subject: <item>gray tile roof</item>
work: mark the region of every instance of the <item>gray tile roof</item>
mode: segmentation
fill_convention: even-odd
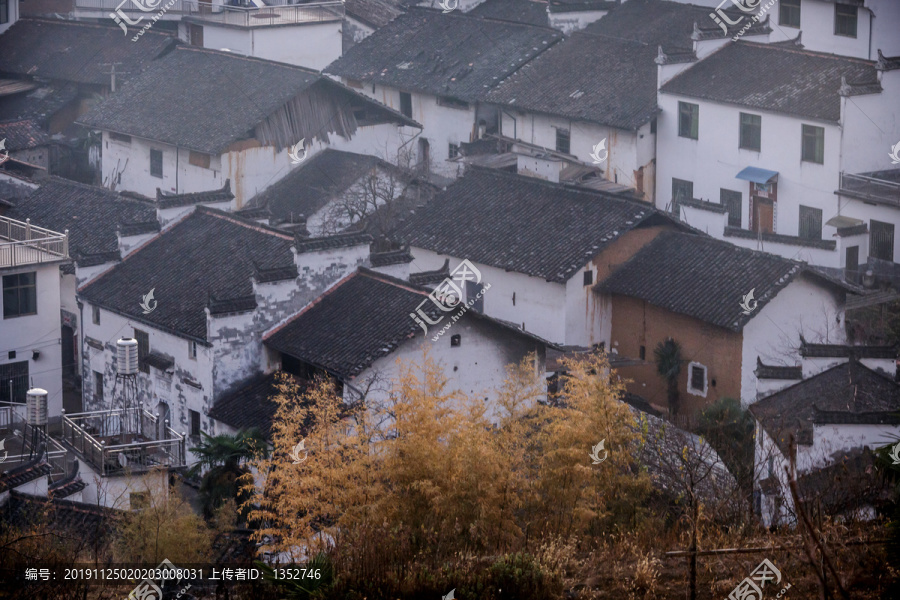
[[[409,217],[398,233],[412,246],[560,283],[569,279],[593,257],[627,231],[649,221],[671,223],[671,219],[646,203],[631,201],[598,192],[580,190],[523,176],[473,166],[467,174]]]
[[[200,340],[206,340],[206,309],[211,295],[217,308],[230,302],[240,310],[246,309],[242,300],[253,295],[251,278],[258,270],[279,267],[293,267],[294,263],[290,247],[293,241],[291,236],[214,209],[199,206],[191,214],[127,257],[124,261],[83,288],[79,294],[90,302],[156,328]],[[145,315],[139,306],[140,298],[155,287],[156,310]]]
[[[359,21],[373,28],[377,28],[382,27],[401,14],[403,12],[391,3],[383,0],[345,0],[345,7],[346,15]]]
[[[340,131],[343,127],[351,134],[357,126],[351,108],[357,104],[392,120],[415,123],[313,71],[286,64],[207,49],[180,46],[153,64],[125,88],[80,117],[79,122],[89,127],[137,136],[207,153],[218,154],[233,142],[253,137],[255,128],[290,101],[304,94],[323,105],[324,116],[317,113],[295,123],[299,136],[311,141],[314,137],[327,141],[329,131]]]
[[[32,119],[46,128],[51,117],[69,104],[74,102],[78,96],[78,84],[64,82],[44,85],[30,91],[0,97],[0,114],[6,119]]]
[[[525,0],[486,0],[467,13],[472,16],[504,20],[546,27],[549,26],[548,13],[548,5],[547,1]]]
[[[748,321],[759,314],[760,309],[803,270],[803,264],[773,255],[742,248],[704,236],[677,232],[663,232],[604,280],[595,287],[608,293],[638,298],[656,306],[734,331],[741,331]],[[744,315],[740,306],[741,298],[752,290],[759,307],[748,315]]]
[[[149,229],[159,230],[155,207],[149,204],[123,198],[118,194],[100,187],[91,186],[52,176],[47,182],[26,197],[15,200],[16,206],[6,214],[12,218],[23,220],[30,218],[33,224],[59,232],[69,231],[69,254],[80,263],[88,264],[82,260],[92,256],[114,254],[113,260],[118,259],[119,249],[116,231],[119,226],[129,224],[144,224]]]
[[[27,119],[25,120],[11,121],[0,123],[0,139],[6,139],[5,147],[7,151],[13,151],[34,148],[38,146],[44,145],[50,142],[50,136],[39,128],[34,120]]]
[[[456,98],[466,101],[479,100],[501,80],[562,38],[562,34],[554,30],[517,23],[492,20],[454,13],[445,14],[427,9],[411,8],[409,12],[397,18],[362,41],[326,68],[325,72],[345,78],[377,83],[402,90]]]
[[[851,83],[867,83],[876,81],[875,63],[871,61],[809,51],[802,49],[740,41],[728,44],[661,86],[662,92],[806,118],[837,123],[840,117],[842,77]]]
[[[93,24],[75,21],[22,17],[0,37],[0,72],[52,80],[109,86],[111,81],[109,63],[117,62],[117,87],[139,76],[142,70],[178,42],[174,36],[152,29],[146,32],[139,43],[135,43],[107,18],[108,24]]]
[[[629,0],[601,19],[556,45],[520,69],[488,95],[487,101],[532,111],[569,117],[629,130],[633,130],[650,121],[657,113],[657,59],[659,45],[668,52],[691,51],[694,23],[711,23],[708,8],[658,0]]]
[[[218,399],[210,411],[209,416],[239,430],[246,430],[252,428],[256,428],[268,439],[270,435],[272,423],[277,409],[277,403],[273,399],[279,392],[277,387],[279,375],[293,379],[304,390],[308,383],[279,371],[267,375],[261,374],[253,377]]]
[[[230,186],[230,179],[227,179],[222,188],[215,190],[210,190],[201,192],[174,194],[164,194],[159,187],[156,191],[156,201],[160,208],[168,208],[182,206],[187,206],[197,204],[229,202],[234,199]]]

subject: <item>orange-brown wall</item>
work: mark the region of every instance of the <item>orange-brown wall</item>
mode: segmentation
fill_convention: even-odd
[[[689,415],[723,397],[740,398],[742,335],[689,317],[671,312],[634,298],[614,295],[612,299],[612,321],[611,350],[615,349],[621,357],[639,359],[642,344],[646,349],[645,360],[639,365],[618,368],[619,375],[634,381],[627,385],[628,391],[639,395],[661,408],[667,408],[666,381],[657,373],[653,350],[658,344],[670,337],[680,344],[684,361],[679,379],[680,414]],[[707,367],[707,393],[705,398],[688,392],[688,365],[692,360]]]
[[[596,282],[602,281],[610,275],[612,271],[628,260],[642,248],[649,243],[663,231],[676,230],[675,225],[665,225],[634,229],[624,233],[612,244],[600,254],[596,256],[592,262],[597,267]]]

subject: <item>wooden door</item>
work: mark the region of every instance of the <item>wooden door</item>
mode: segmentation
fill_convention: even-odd
[[[772,233],[774,230],[774,209],[772,200],[757,197],[754,201],[755,216],[754,221],[754,231],[764,233]]]
[[[201,47],[204,45],[203,38],[203,26],[193,24],[189,24],[190,30],[190,44],[194,46]]]

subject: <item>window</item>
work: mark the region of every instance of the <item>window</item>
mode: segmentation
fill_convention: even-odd
[[[816,126],[808,125],[803,124],[802,127],[802,161],[824,164],[824,128]]]
[[[22,403],[26,402],[27,391],[29,388],[29,369],[28,360],[24,361],[0,365],[0,401],[7,402]]]
[[[799,210],[799,229],[798,234],[801,239],[820,240],[822,237],[822,221],[823,211],[819,209],[800,205]]]
[[[797,28],[800,28],[800,22],[801,0],[781,0],[779,8],[779,25]]]
[[[190,151],[189,154],[189,164],[200,167],[209,169],[210,165],[211,156],[205,153]],[[160,177],[161,175],[161,168],[160,170]]]
[[[569,129],[560,128],[556,128],[556,151],[568,154],[570,153],[570,133]]]
[[[451,347],[460,347],[461,345],[461,335],[457,334],[451,336]]]
[[[134,338],[138,343],[138,354],[139,370],[144,373],[149,373],[149,366],[146,361],[146,359],[150,352],[149,341],[149,334],[138,329],[134,329]]]
[[[163,177],[162,152],[161,150],[150,149],[150,175],[156,177],[161,178]]]
[[[469,103],[449,97],[444,97],[438,96],[435,102],[440,106],[465,110],[469,108]]]
[[[190,422],[190,437],[200,437],[201,428],[200,424],[201,422],[200,415],[199,411],[189,410]]]
[[[583,285],[585,286],[592,285],[593,283],[593,271],[591,270],[586,270],[583,274]]]
[[[846,247],[845,254],[845,275],[848,281],[857,282],[859,262],[859,246]]]
[[[104,394],[103,393],[103,386],[104,378],[102,373],[93,370],[94,388],[94,397],[96,401],[101,402],[103,401]]]
[[[642,345],[639,348],[639,356],[640,360],[645,360],[646,358],[646,347]]]
[[[0,0],[0,24],[4,24],[9,22],[9,0]]]
[[[412,119],[412,103],[411,94],[406,92],[400,92],[400,112],[405,116]]]
[[[97,306],[92,306],[92,320],[93,324],[98,325],[100,324],[100,308]]]
[[[362,89],[363,85],[362,81],[353,79],[347,79],[345,84],[349,87],[357,89]]]
[[[893,224],[870,220],[870,256],[887,261],[893,261],[894,257],[894,232],[895,228]]]
[[[679,129],[678,136],[698,140],[699,118],[699,105],[683,102],[679,102]]]
[[[149,505],[149,492],[130,492],[129,496],[130,510],[141,510],[147,508]]]
[[[193,341],[188,341],[188,354],[190,359],[196,360],[197,356],[197,342]]]
[[[739,148],[760,151],[761,145],[761,116],[744,113],[740,113],[740,137]]]
[[[672,180],[672,190],[673,212],[677,212],[678,204],[681,200],[691,200],[693,197],[693,182],[674,178]]]
[[[650,134],[655,135],[657,132],[657,119],[655,118],[651,120],[650,125]]]
[[[726,210],[728,214],[728,226],[740,228],[742,224],[742,196],[741,192],[720,188],[720,202]]]
[[[132,140],[131,136],[110,132],[109,135],[110,139],[118,142],[130,144]]]
[[[36,272],[29,272],[3,276],[3,319],[37,314],[36,297]]]
[[[857,19],[858,7],[844,4],[835,4],[835,20],[834,31],[835,35],[847,36],[853,38],[857,38]]]
[[[692,361],[689,365],[688,374],[689,378],[688,383],[688,391],[695,395],[706,396],[707,390],[707,368],[703,365]]]
[[[458,156],[459,156],[459,145],[451,143],[450,142],[448,149],[448,158],[454,158]]]
[[[466,280],[466,299],[467,303],[470,301],[474,301],[471,308],[480,312],[484,312],[483,284]]]

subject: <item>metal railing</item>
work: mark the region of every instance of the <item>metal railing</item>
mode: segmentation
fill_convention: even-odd
[[[144,471],[158,467],[179,467],[185,465],[185,438],[166,425],[163,426],[163,439],[158,439],[159,424],[156,417],[142,409],[115,409],[67,415],[62,416],[62,438],[105,476]]]
[[[886,204],[896,207],[900,207],[900,183],[893,182],[862,175],[842,173],[840,175],[839,193],[845,195],[864,200]]]
[[[152,10],[146,11],[140,9],[137,3],[120,0],[75,0],[75,9],[87,11],[108,11],[113,12],[120,9],[126,13],[130,13],[135,12],[139,14],[145,14],[152,17],[168,4],[168,1],[162,1]],[[196,0],[175,0],[175,3],[170,7],[166,9],[166,13],[185,13],[188,11],[186,6]]]
[[[33,453],[41,443],[46,444],[47,458],[52,468],[51,479],[58,479],[65,476],[68,451],[64,446],[48,435],[44,429],[30,425],[15,411],[15,407],[3,405],[0,409],[0,437],[8,442],[5,448],[6,454],[5,458],[0,466],[0,470],[6,471],[26,463],[34,458]],[[17,447],[21,449],[19,454],[9,454],[11,447]]]
[[[195,18],[210,22],[241,27],[255,27],[290,24],[338,21],[342,20],[344,15],[344,2],[324,2],[320,3],[297,5],[271,5],[260,7],[213,6],[203,3],[187,3],[186,14]]]
[[[68,258],[68,229],[64,234],[31,225],[29,218],[24,222],[0,216],[0,266],[7,267],[54,261]]]

